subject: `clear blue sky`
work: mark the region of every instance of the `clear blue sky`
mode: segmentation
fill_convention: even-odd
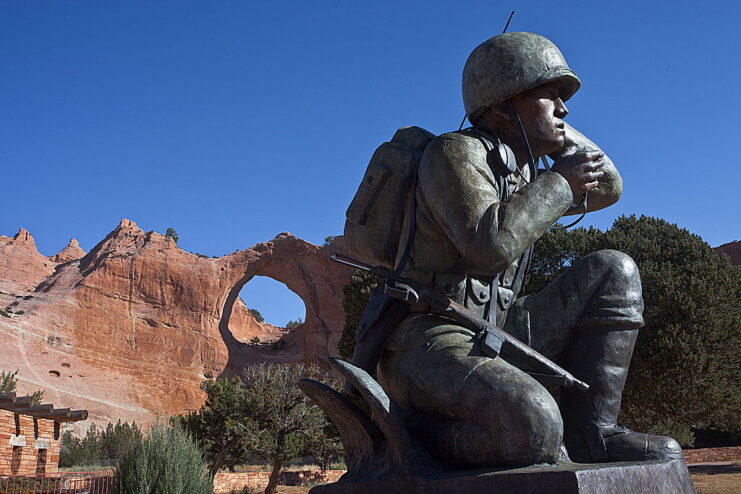
[[[588,216],[584,222],[605,229],[620,214],[645,214],[665,218],[700,235],[713,246],[740,238],[739,153],[734,149],[741,137],[741,59],[741,2],[571,2],[429,1],[425,2],[69,1],[0,1],[0,162],[2,175],[0,234],[12,235],[22,226],[32,232],[43,255],[53,255],[73,236],[88,251],[126,216],[145,230],[177,229],[183,249],[218,256],[268,240],[284,230],[315,243],[342,232],[344,213],[374,148],[404,125],[420,125],[438,134],[456,128],[463,114],[459,78],[467,55],[478,43],[500,32],[511,9],[518,11],[509,29],[541,33],[557,43],[584,84],[569,104],[569,121],[608,152],[622,172],[626,187],[620,204]],[[279,325],[299,314],[300,302],[282,302],[271,287],[245,296]]]

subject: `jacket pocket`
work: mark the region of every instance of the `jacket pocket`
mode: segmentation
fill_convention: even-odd
[[[469,292],[468,299],[476,306],[482,306],[489,302],[491,295],[491,291],[490,282],[471,277],[469,280]]]
[[[513,304],[515,299],[514,292],[510,289],[505,287],[499,286],[498,289],[498,295],[497,297],[499,306],[502,310],[506,310]]]
[[[434,287],[440,292],[460,304],[464,304],[464,299],[466,283],[466,277],[464,274],[446,273],[435,273],[434,278]]]

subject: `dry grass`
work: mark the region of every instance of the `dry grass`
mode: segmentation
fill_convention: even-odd
[[[690,466],[689,469],[692,480],[696,487],[698,494],[728,494],[741,492],[741,463],[733,463],[735,464],[704,466]]]
[[[690,466],[689,470],[692,480],[696,487],[698,494],[724,494],[741,493],[741,463],[733,463],[735,464],[704,466]],[[311,487],[288,486],[279,486],[277,490],[277,494],[307,494]]]

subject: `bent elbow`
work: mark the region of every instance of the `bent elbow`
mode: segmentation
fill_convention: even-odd
[[[466,253],[467,266],[469,270],[478,274],[485,275],[494,275],[505,271],[522,254],[516,246],[508,243],[497,242],[493,242],[485,247],[474,247],[472,252]]]

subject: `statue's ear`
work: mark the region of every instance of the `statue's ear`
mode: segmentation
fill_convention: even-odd
[[[511,104],[503,103],[492,105],[489,109],[489,111],[495,114],[499,119],[510,122],[514,120],[512,113],[512,108]]]

